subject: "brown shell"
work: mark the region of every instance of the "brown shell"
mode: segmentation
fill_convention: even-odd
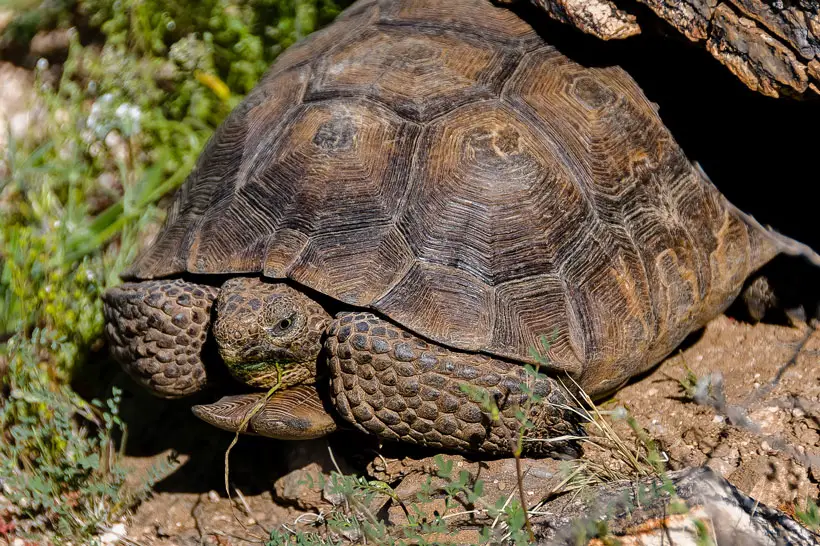
[[[217,132],[175,200],[162,234],[128,271],[128,278],[147,279],[183,274],[261,273],[272,279],[287,278],[349,304],[372,309],[424,337],[458,349],[484,352],[528,362],[540,335],[554,336],[550,354],[556,368],[572,372],[592,393],[610,389],[668,354],[685,336],[729,305],[749,273],[775,254],[761,231],[747,224],[689,162],[634,81],[620,67],[584,68],[557,51],[512,12],[483,0],[417,0],[383,1],[362,0],[346,11],[337,22],[288,50]]]

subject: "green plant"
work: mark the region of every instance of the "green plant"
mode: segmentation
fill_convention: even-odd
[[[684,360],[683,364],[684,372],[684,376],[681,378],[675,379],[678,383],[682,395],[688,400],[694,401],[698,389],[699,377],[692,371]]]
[[[71,350],[62,345],[63,339],[53,339],[48,331],[37,329],[30,337],[14,336],[6,343],[2,356],[6,362],[6,372],[1,383],[6,396],[0,408],[0,428],[4,440],[0,449],[0,479],[5,495],[16,508],[19,528],[29,533],[50,530],[61,540],[84,539],[93,534],[102,526],[112,524],[122,513],[120,503],[125,474],[117,462],[115,439],[123,427],[118,415],[119,391],[115,390],[107,401],[85,402],[65,385],[51,381],[46,368],[57,363],[54,359],[74,357]]]
[[[276,529],[271,532],[267,545],[338,544],[344,541],[386,544],[399,546],[437,544],[447,543],[445,536],[457,529],[451,522],[453,517],[471,514],[480,515],[478,521],[494,523],[483,525],[479,535],[482,544],[495,544],[501,542],[522,545],[532,543],[525,527],[525,513],[518,501],[507,495],[492,501],[485,497],[483,480],[474,478],[464,470],[456,472],[452,461],[437,455],[435,475],[428,475],[412,502],[403,503],[389,485],[380,481],[333,471],[327,478],[322,475],[307,478],[307,485],[312,488],[317,485],[333,497],[344,499],[329,512],[321,514],[317,521],[322,531],[298,531]],[[406,518],[403,522],[389,526],[376,516],[378,508],[388,497],[401,507]]]
[[[52,71],[45,60],[37,64],[30,132],[16,136],[2,126],[9,145],[0,149],[0,477],[10,507],[0,506],[0,529],[51,542],[94,543],[99,532],[118,519],[146,493],[158,476],[148,475],[137,491],[125,491],[116,443],[122,432],[118,415],[119,393],[101,402],[86,402],[70,389],[70,380],[88,357],[97,358],[103,323],[100,295],[135,257],[143,240],[164,219],[159,201],[182,183],[210,135],[283,49],[334,18],[348,0],[260,0],[249,3],[229,0],[173,3],[138,0],[62,0],[42,3],[18,0],[9,5],[15,15],[0,36],[0,50],[24,50],[36,32],[56,28],[68,29],[70,45],[64,64]],[[82,36],[74,27],[90,30]]]
[[[704,521],[698,519],[693,522],[696,528],[696,542],[697,546],[716,546],[712,539],[711,534],[707,525]]]
[[[820,509],[814,499],[808,498],[805,504],[805,508],[797,508],[795,511],[795,515],[801,523],[812,531],[816,531],[820,529]]]

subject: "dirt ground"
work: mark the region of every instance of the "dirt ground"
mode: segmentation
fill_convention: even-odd
[[[753,325],[724,315],[716,318],[649,374],[636,380],[600,406],[605,410],[625,406],[656,442],[671,469],[707,464],[757,501],[793,514],[796,507],[805,506],[806,498],[817,498],[820,475],[820,374],[816,373],[820,356],[820,335],[804,324],[788,326],[761,323]],[[157,492],[140,506],[127,524],[128,538],[145,545],[241,544],[267,534],[262,530],[316,521],[316,507],[322,508],[321,492],[306,490],[298,479],[309,473],[327,472],[332,467],[327,456],[327,444],[353,469],[376,452],[376,445],[353,433],[301,444],[243,437],[231,456],[231,480],[242,493],[243,499],[234,498],[233,509],[224,492],[223,456],[232,435],[205,428],[186,412],[187,402],[155,402],[134,390],[130,408],[139,413],[149,437],[143,439],[143,447],[153,441],[167,444],[167,449],[148,454],[129,454],[136,479],[172,449],[183,452],[178,469],[156,485]],[[678,380],[685,378],[688,368],[700,381],[700,403],[685,395]],[[585,457],[612,464],[606,452],[587,447]],[[635,439],[624,421],[613,421],[616,430],[629,442]],[[136,446],[136,432],[132,430],[130,444]]]
[[[723,315],[709,323],[700,337],[688,347],[670,357],[649,375],[624,388],[607,405],[623,405],[659,444],[661,450],[669,459],[669,468],[676,469],[691,466],[708,465],[744,492],[765,504],[792,514],[795,506],[805,506],[806,498],[817,498],[820,473],[820,440],[818,418],[820,379],[817,370],[820,359],[820,335],[804,324],[793,327],[764,324],[751,325]],[[710,378],[713,392],[722,391],[726,401],[711,400],[712,404],[699,404],[684,396],[678,380],[685,377],[688,368],[707,386]],[[629,436],[624,422],[615,426],[625,437]],[[589,457],[602,456],[597,453],[587,453]]]

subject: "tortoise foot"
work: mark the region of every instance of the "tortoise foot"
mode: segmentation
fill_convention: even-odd
[[[130,376],[157,395],[166,398],[181,397],[200,390],[207,381],[206,369],[200,356],[205,343],[210,321],[210,309],[219,289],[208,286],[193,284],[178,279],[173,280],[127,283],[110,289],[103,295],[106,324],[105,330],[112,354]]]
[[[570,407],[571,397],[557,380],[543,376],[536,378],[528,375],[522,366],[480,355],[455,352],[429,343],[369,313],[340,313],[330,325],[326,348],[332,381],[331,396],[341,416],[361,430],[392,440],[405,441],[437,448],[467,452],[478,451],[493,455],[509,455],[515,450],[520,431],[524,432],[523,453],[531,456],[577,456],[581,453],[578,438],[583,435],[578,416]],[[538,402],[528,402],[525,385],[542,399]],[[519,414],[520,408],[533,426],[523,427]]]
[[[337,424],[325,408],[315,385],[301,385],[288,388],[277,392],[254,414],[248,419],[248,415],[266,397],[264,392],[222,397],[217,403],[193,406],[192,411],[197,417],[216,427],[233,432],[238,431],[244,420],[249,419],[244,432],[282,440],[301,440],[312,439],[324,436],[336,430]]]

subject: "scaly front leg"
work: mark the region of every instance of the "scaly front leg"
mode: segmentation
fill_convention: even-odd
[[[495,455],[508,455],[515,450],[520,430],[524,433],[523,452],[529,456],[580,455],[580,447],[577,438],[583,435],[578,414],[570,408],[571,398],[560,383],[553,378],[542,376],[537,379],[527,375],[524,366],[480,355],[457,352],[431,344],[370,313],[340,313],[331,324],[325,345],[332,382],[332,397],[341,416],[362,430],[389,439],[466,452],[479,451]],[[522,387],[529,383],[531,391],[541,397],[541,401],[529,403]],[[533,426],[525,429],[517,415],[520,407]],[[489,399],[498,407],[497,416],[490,409]],[[551,440],[559,437],[569,437],[573,439]]]

